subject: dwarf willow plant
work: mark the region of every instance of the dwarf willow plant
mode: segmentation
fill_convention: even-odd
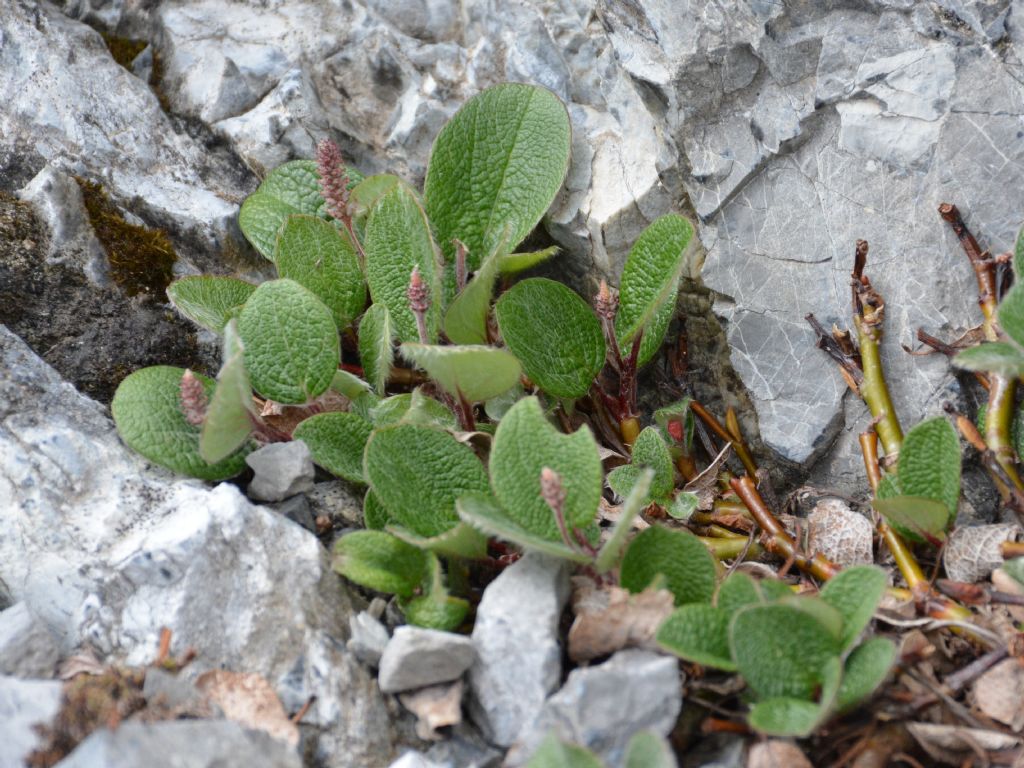
[[[656,639],[664,649],[688,661],[708,667],[741,674],[754,701],[748,717],[751,726],[763,734],[806,737],[831,716],[851,710],[873,693],[886,678],[896,655],[894,642],[880,637],[860,641],[886,589],[886,574],[874,565],[846,568],[827,582],[817,596],[795,595],[782,583],[771,579],[756,581],[741,571],[733,573],[719,585],[713,602],[695,602],[678,608],[659,628]]]
[[[239,225],[256,250],[275,265],[278,277],[257,286],[229,276],[190,276],[172,283],[167,293],[179,312],[223,338],[223,364],[216,380],[169,366],[139,370],[122,381],[111,407],[123,441],[150,460],[184,474],[213,481],[238,475],[249,452],[264,442],[302,439],[321,468],[367,489],[364,502],[365,530],[339,539],[335,568],[355,582],[396,596],[411,623],[451,629],[464,621],[469,605],[447,582],[464,582],[465,562],[488,556],[488,536],[571,560],[607,576],[621,563],[621,581],[637,591],[660,579],[681,601],[711,595],[716,564],[695,536],[679,531],[646,532],[627,545],[632,519],[649,500],[671,501],[674,474],[664,460],[686,443],[665,430],[641,432],[636,410],[636,372],[662,345],[694,228],[682,216],[666,215],[646,228],[628,255],[617,292],[602,284],[593,306],[561,283],[539,278],[522,279],[495,299],[496,289],[516,274],[554,256],[557,249],[518,253],[515,248],[535,228],[561,188],[569,163],[571,133],[566,109],[549,90],[507,83],[472,98],[441,131],[433,147],[422,194],[392,174],[364,177],[345,166],[335,144],[322,142],[315,160],[294,160],[275,169],[241,207]],[[626,499],[611,537],[601,545],[596,518],[606,480],[597,443],[587,425],[567,433],[552,425],[553,410],[568,415],[581,397],[596,401],[617,421],[624,444],[638,443],[633,464],[615,473],[613,488]],[[672,418],[676,426],[689,418],[684,403]]]

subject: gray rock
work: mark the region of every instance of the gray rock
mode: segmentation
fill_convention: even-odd
[[[5,74],[0,89],[0,169],[8,156],[15,161],[11,171],[0,174],[17,187],[48,163],[67,172],[86,176],[101,182],[116,200],[132,202],[133,210],[153,224],[170,226],[180,239],[216,253],[225,243],[237,241],[235,218],[242,193],[253,186],[253,179],[241,169],[231,169],[217,162],[217,154],[185,134],[179,134],[149,87],[115,62],[97,31],[65,16],[48,2],[0,0],[0,68]],[[32,168],[27,177],[19,168]]]
[[[349,484],[341,480],[335,480],[316,483],[313,489],[305,494],[310,504],[313,517],[326,516],[332,521],[336,521],[348,526],[362,527],[362,499]]]
[[[33,727],[38,724],[48,724],[58,712],[60,706],[62,691],[61,683],[54,681],[27,680],[0,676],[0,754],[0,768],[23,768],[25,759],[41,742]]]
[[[443,768],[499,768],[504,754],[487,743],[481,735],[466,722],[454,727],[451,734],[441,741],[437,742],[426,751],[426,757]]]
[[[102,729],[94,732],[57,765],[61,768],[136,768],[141,765],[157,768],[217,768],[224,765],[243,765],[255,768],[299,768],[302,764],[298,754],[285,743],[274,739],[261,731],[247,730],[235,722],[224,720],[184,720],[152,723],[129,722],[122,724],[115,730]]]
[[[416,751],[411,750],[406,752],[396,760],[390,764],[389,768],[442,768],[441,765],[431,760],[421,753]]]
[[[250,498],[261,501],[277,502],[313,489],[315,472],[311,453],[307,445],[300,440],[269,444],[246,456],[246,462],[253,470],[255,475],[248,487],[247,492]]]
[[[8,675],[26,678],[49,678],[53,676],[60,657],[60,650],[53,634],[46,626],[34,616],[28,606],[22,601],[0,612],[0,675]]]
[[[617,653],[603,664],[574,670],[560,690],[550,697],[539,714],[524,731],[505,759],[509,768],[524,765],[543,739],[552,731],[565,740],[582,745],[593,751],[613,768],[623,766],[624,752],[630,738],[639,730],[648,729],[666,737],[674,726],[682,705],[682,691],[678,660],[647,651],[628,649]]]
[[[507,747],[515,741],[524,727],[534,720],[548,695],[557,688],[561,678],[561,650],[558,630],[560,618],[569,596],[568,570],[564,561],[531,554],[510,566],[486,588],[478,608],[472,637],[477,659],[470,671],[469,678],[471,694],[469,709],[471,717],[491,743]]]
[[[380,662],[378,681],[381,690],[386,693],[405,691],[454,680],[460,677],[473,663],[475,656],[472,643],[469,638],[456,634],[406,625],[397,628],[384,650]]]
[[[249,504],[232,484],[212,488],[150,467],[121,444],[103,408],[74,391],[4,328],[0,329],[0,398],[0,528],[8,533],[0,539],[0,580],[58,636],[64,652],[88,643],[104,658],[135,665],[150,663],[155,655],[162,626],[171,629],[173,654],[192,646],[199,656],[187,670],[194,675],[215,667],[260,673],[274,685],[287,710],[295,712],[312,696],[317,697],[305,719],[316,756],[328,766],[378,766],[389,756],[391,731],[384,702],[367,672],[344,648],[352,606],[340,580],[329,568],[328,556],[314,536],[267,509]]]
[[[376,618],[367,611],[362,611],[349,618],[350,636],[346,646],[359,660],[368,665],[375,668],[379,666],[385,649],[389,641],[388,629]]]
[[[219,710],[188,680],[183,675],[171,673],[158,667],[151,667],[146,670],[142,693],[149,707],[165,707],[169,709],[186,712],[191,715],[208,717]]]
[[[288,498],[283,501],[267,505],[281,515],[311,532],[316,533],[316,527],[308,499],[302,493]]]

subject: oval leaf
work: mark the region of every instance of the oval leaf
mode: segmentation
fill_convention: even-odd
[[[460,498],[457,502],[457,512],[462,520],[481,532],[514,544],[528,551],[534,551],[551,556],[582,563],[590,563],[590,556],[570,548],[562,542],[543,537],[525,529],[504,510],[493,497],[485,494],[471,494]]]
[[[167,289],[168,298],[180,313],[197,324],[220,335],[226,323],[247,300],[256,289],[255,285],[235,278],[203,275],[183,277],[171,283]]]
[[[943,539],[950,520],[949,512],[944,504],[933,499],[909,496],[898,496],[891,498],[877,498],[872,501],[872,507],[877,511],[903,536],[913,541],[934,543]]]
[[[679,281],[685,262],[685,254],[693,235],[693,226],[688,220],[676,214],[668,214],[656,220],[645,229],[628,255],[620,282],[619,297],[620,304],[616,318],[616,330],[624,355],[640,330],[652,337],[652,343],[642,345],[641,364],[651,357],[660,345],[673,310]]]
[[[944,417],[937,417],[920,423],[908,432],[900,449],[897,474],[903,495],[929,498],[945,503],[950,520],[955,519],[958,507],[960,491],[961,459],[959,440],[955,429]]]
[[[330,386],[340,361],[340,349],[337,329],[330,311],[315,295],[294,281],[282,279],[262,283],[248,300],[238,318],[239,333],[245,346],[245,362],[254,388],[263,396],[279,403],[301,404],[321,394]]]
[[[240,473],[245,467],[245,456],[252,448],[245,444],[239,452],[214,464],[207,463],[199,453],[200,428],[186,422],[181,405],[180,387],[184,369],[166,366],[154,366],[136,371],[123,380],[116,391],[111,404],[112,415],[122,440],[136,452],[155,463],[179,473],[210,481],[226,479]],[[201,374],[194,375],[202,383],[208,398],[214,393],[214,382]]]
[[[520,282],[502,295],[494,309],[503,340],[522,364],[527,376],[548,394],[563,398],[578,398],[585,395],[605,363],[606,347],[599,320],[589,306],[575,293],[560,283],[542,278],[534,278]]]
[[[860,704],[876,690],[888,676],[896,657],[896,645],[887,638],[875,637],[866,641],[854,649],[846,661],[842,681],[840,685],[836,702],[837,711],[842,712],[848,711]]]
[[[975,371],[991,372],[1013,377],[1024,375],[1024,351],[1009,342],[986,342],[959,352],[953,359],[954,365],[968,370]]]
[[[440,289],[439,256],[432,237],[429,223],[413,191],[406,184],[398,184],[380,198],[370,212],[365,225],[364,249],[366,254],[366,277],[373,302],[386,306],[394,324],[397,337],[403,341],[419,341],[415,316],[410,308],[407,292],[413,269],[417,267],[430,296],[430,306],[426,315],[427,334],[430,341],[436,340],[440,319],[441,294]]]
[[[998,316],[999,324],[1009,337],[1019,345],[1024,345],[1024,285],[1017,283],[1004,295],[998,306]]]
[[[399,424],[378,429],[369,437],[364,456],[364,472],[366,479],[394,522],[422,537],[433,537],[449,531],[460,522],[454,504],[460,496],[488,491],[487,478],[482,464],[471,449],[446,432],[434,428],[407,424]]]
[[[839,654],[839,643],[810,613],[789,605],[771,604],[744,608],[735,615],[730,626],[730,647],[738,669],[754,692],[761,698],[787,697],[810,700],[818,686],[823,682],[825,666]]]
[[[557,430],[545,417],[537,397],[526,397],[507,411],[497,428],[490,456],[490,472],[493,489],[502,507],[520,527],[539,537],[560,542],[561,537],[551,509],[541,497],[540,480],[542,468],[548,467],[559,475],[565,492],[564,515],[568,526],[583,528],[593,522],[600,501],[603,484],[603,471],[596,443],[589,429],[585,426],[568,435]]]
[[[504,84],[488,89],[469,100],[440,132],[431,152],[424,190],[427,211],[448,261],[454,254],[453,238],[467,245],[470,268],[475,269],[494,249],[509,226],[509,247],[515,247],[536,225],[554,200],[569,167],[571,132],[567,110],[554,94],[543,88],[521,84]]]
[[[342,536],[335,545],[334,568],[341,575],[358,584],[377,591],[396,594],[401,597],[411,597],[429,575],[428,566],[429,554],[410,545],[387,533],[376,531],[359,531]]]
[[[351,482],[365,483],[363,472],[363,460],[364,450],[372,429],[370,423],[356,414],[340,412],[332,412],[315,415],[302,421],[293,431],[293,438],[305,442],[309,448],[315,463],[332,473]]]
[[[426,345],[415,343],[404,343],[401,348],[402,354],[421,368],[448,393],[456,397],[460,396],[471,402],[482,402],[505,392],[517,383],[521,374],[520,364],[516,358],[505,350],[479,345],[452,346]]]
[[[253,421],[251,417],[255,412],[252,396],[252,390],[244,364],[244,349],[237,333],[236,321],[232,320],[225,327],[223,350],[223,364],[217,378],[217,382],[200,432],[199,447],[201,458],[210,463],[216,463],[228,457],[245,443],[252,431]]]
[[[347,232],[339,229],[332,223],[310,215],[293,215],[287,219],[277,239],[276,262],[280,277],[292,279],[312,292],[330,309],[339,330],[346,328],[363,309],[366,302],[366,289],[356,253]]]
[[[884,594],[887,584],[887,577],[881,568],[874,566],[856,566],[843,569],[825,584],[820,593],[820,598],[840,612],[843,620],[841,639],[842,650],[849,648],[867,626]]]
[[[660,576],[665,579],[665,586],[674,594],[676,606],[697,602],[710,603],[715,587],[716,574],[715,561],[707,549],[696,536],[684,530],[672,530],[659,526],[651,526],[636,536],[630,544],[623,559],[620,575],[621,586],[634,593],[642,592]]]
[[[665,650],[687,661],[725,671],[736,671],[736,666],[731,656],[728,633],[731,614],[724,610],[701,603],[690,603],[675,610],[658,629],[656,641]]]
[[[648,503],[652,499],[666,504],[675,486],[675,474],[674,465],[668,447],[659,430],[654,427],[646,427],[637,438],[632,449],[632,461],[630,465],[614,469],[608,476],[609,485],[620,497],[624,497],[631,487],[638,472],[645,467],[653,469],[655,473],[650,487]]]
[[[365,377],[379,395],[383,396],[393,362],[393,340],[395,336],[395,330],[387,307],[382,304],[374,304],[366,312],[360,322],[358,333],[358,349]]]

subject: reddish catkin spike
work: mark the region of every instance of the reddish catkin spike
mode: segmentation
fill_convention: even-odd
[[[194,426],[202,425],[206,415],[208,403],[204,387],[191,370],[186,370],[182,377],[180,387],[180,398],[182,410],[185,418],[188,423]]]
[[[416,321],[418,334],[420,343],[425,344],[429,343],[426,321],[426,314],[430,307],[430,293],[423,281],[417,264],[412,271],[407,291],[407,297],[410,308],[414,315]]]
[[[339,148],[336,143],[329,139],[324,139],[317,145],[316,156],[320,180],[321,193],[326,203],[328,212],[333,218],[342,221],[348,221],[349,192],[348,187],[350,180]]]
[[[541,471],[540,482],[542,498],[555,514],[560,516],[563,512],[563,509],[566,497],[566,493],[562,483],[560,475],[549,467],[544,467]]]
[[[606,320],[614,320],[618,307],[618,295],[610,289],[605,280],[601,280],[599,290],[594,300],[595,310],[598,316]]]

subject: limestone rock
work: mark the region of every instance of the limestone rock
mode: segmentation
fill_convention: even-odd
[[[53,633],[33,615],[26,603],[18,603],[0,612],[0,675],[8,675],[26,678],[49,678],[53,676],[60,657],[60,651]]]
[[[467,637],[452,633],[406,625],[397,628],[384,650],[380,660],[378,680],[381,690],[387,693],[406,691],[458,679],[472,664],[475,657],[472,643]]]
[[[289,712],[298,711],[312,695],[317,697],[303,721],[316,739],[315,751],[327,765],[379,766],[390,751],[390,728],[384,704],[371,677],[343,647],[352,604],[316,537],[272,511],[249,504],[233,485],[224,484],[212,489],[149,467],[122,445],[102,407],[75,392],[10,333],[0,327],[0,367],[9,374],[0,379],[0,522],[7,535],[0,540],[0,580],[59,637],[63,653],[88,643],[106,659],[138,665],[153,661],[162,627],[171,628],[173,654],[192,646],[199,654],[188,670],[193,675],[214,667],[261,674],[269,680]]]
[[[559,685],[561,674],[561,650],[558,631],[560,618],[569,596],[568,570],[565,562],[534,554],[528,554],[508,568],[486,588],[478,608],[472,636],[477,659],[469,673],[471,695],[469,710],[471,717],[489,741],[500,746],[508,746],[515,742],[521,731],[536,717],[548,695]]]
[[[24,758],[39,746],[40,738],[33,726],[50,722],[58,712],[61,700],[62,684],[56,681],[29,680],[0,676],[0,743],[3,747],[0,751],[0,768],[23,768]]]
[[[248,488],[250,498],[261,501],[278,502],[313,488],[315,472],[311,453],[307,445],[301,439],[289,442],[271,443],[249,454],[245,461],[254,472],[254,477]]]

